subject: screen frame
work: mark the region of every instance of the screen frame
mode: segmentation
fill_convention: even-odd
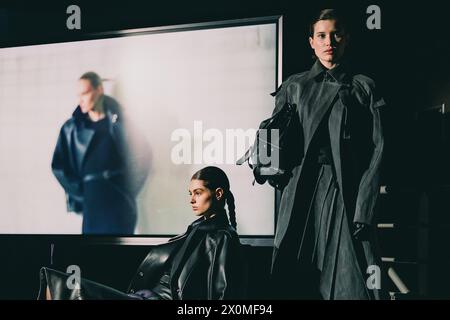
[[[27,46],[44,44],[65,43],[79,41],[102,39],[106,39],[139,35],[143,35],[190,31],[233,27],[271,24],[275,24],[276,28],[276,60],[275,81],[277,89],[282,82],[283,15],[274,15],[259,17],[185,24],[121,30],[104,32],[80,34],[74,36],[56,37],[44,39],[39,39],[25,40],[13,42],[9,41],[0,46],[2,48],[22,47]],[[66,242],[70,243],[82,240],[84,244],[107,245],[153,245],[164,243],[176,234],[156,235],[149,234],[145,235],[139,234],[131,236],[67,234],[0,234],[0,238],[20,237],[23,238],[34,238],[38,237],[43,240],[51,243],[56,242]],[[256,246],[273,246],[277,223],[279,205],[281,198],[281,191],[274,188],[274,230],[273,235],[250,235],[240,236],[240,240],[244,244]]]

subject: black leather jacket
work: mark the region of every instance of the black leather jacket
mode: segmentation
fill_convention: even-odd
[[[87,115],[82,113],[79,105],[73,113],[71,118],[65,122],[61,129],[55,149],[51,165],[53,173],[66,192],[67,208],[68,212],[82,212],[83,196],[83,184],[82,167],[85,156],[94,135],[94,131],[86,127],[85,123]],[[147,144],[142,137],[129,123],[125,123],[121,107],[116,100],[111,97],[104,95],[104,108],[108,123],[109,131],[120,156],[125,164],[123,171],[127,178],[128,184],[124,186],[126,194],[134,198],[142,187],[147,177],[150,165],[150,151]]]
[[[153,247],[141,264],[130,284],[128,292],[133,293],[139,290],[153,288],[166,270],[170,268],[170,279],[171,297],[167,296],[163,299],[185,300],[190,299],[212,300],[229,299],[240,299],[245,297],[245,266],[241,252],[241,245],[236,231],[230,225],[225,212],[206,220],[201,218],[193,222],[188,228],[187,232],[174,238],[167,243]]]

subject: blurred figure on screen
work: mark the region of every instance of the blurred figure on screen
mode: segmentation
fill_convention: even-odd
[[[144,184],[149,171],[150,155],[149,149],[143,138],[135,132],[130,124],[124,121],[122,108],[116,100],[109,96],[105,95],[101,78],[95,72],[87,72],[81,76],[78,82],[79,104],[73,113],[71,118],[65,122],[60,131],[52,162],[52,170],[55,176],[66,192],[67,208],[69,212],[83,213],[83,221],[82,230],[83,234],[104,234],[125,235],[134,234],[137,218],[136,197]]]

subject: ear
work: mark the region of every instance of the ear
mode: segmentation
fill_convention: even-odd
[[[309,42],[312,49],[314,49],[314,41],[312,37],[309,37]]]
[[[217,200],[221,200],[223,198],[224,190],[221,188],[216,188],[215,192],[215,196]]]

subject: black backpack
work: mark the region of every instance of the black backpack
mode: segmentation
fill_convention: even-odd
[[[282,108],[271,117],[262,121],[256,134],[255,142],[235,164],[240,165],[247,161],[254,174],[255,181],[263,185],[267,180],[272,187],[282,188],[289,179],[293,167],[299,163],[301,150],[299,150],[300,144],[298,144],[300,125],[296,104],[285,103]],[[278,161],[272,161],[276,155],[278,151]],[[276,134],[272,134],[273,130],[278,130],[278,139]]]

